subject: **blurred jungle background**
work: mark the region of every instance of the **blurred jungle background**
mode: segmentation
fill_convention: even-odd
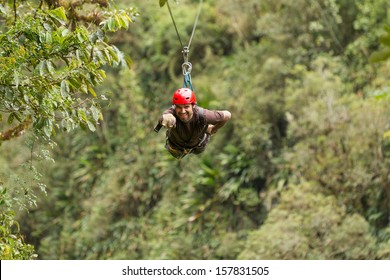
[[[176,160],[164,149],[165,131],[155,134],[153,129],[163,110],[169,107],[172,93],[183,84],[181,47],[165,0],[78,0],[3,0],[0,5],[0,246],[0,259],[355,259],[390,259],[390,59],[390,1],[384,0],[204,0],[190,51],[193,86],[200,106],[210,109],[226,109],[232,113],[232,120],[214,136],[203,154]],[[168,0],[183,44],[188,44],[200,0]]]

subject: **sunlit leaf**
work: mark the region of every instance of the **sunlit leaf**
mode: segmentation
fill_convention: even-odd
[[[19,74],[15,68],[14,73],[14,84],[17,88],[19,85]]]
[[[130,24],[132,21],[130,17],[126,14],[120,14],[122,15],[118,15],[118,20],[119,22],[121,27],[125,29],[128,29]]]
[[[41,76],[45,75],[47,71],[47,64],[46,66],[47,62],[44,60],[40,62],[38,66],[39,72]]]
[[[67,19],[66,15],[66,11],[65,11],[64,7],[60,7],[52,10],[49,10],[47,11],[49,15],[58,20],[59,22],[64,23]]]
[[[94,87],[88,86],[87,85],[88,91],[95,99],[97,96],[97,95],[94,89],[92,88]]]
[[[93,119],[97,122],[100,118],[101,112],[99,108],[98,108],[94,105],[93,104],[90,108],[90,110],[92,114]]]
[[[73,87],[71,88],[78,89],[79,89],[81,85],[82,81],[78,78],[72,78],[70,79],[69,80],[69,84]]]
[[[92,121],[87,120],[87,122],[86,122],[88,126],[89,130],[93,132],[96,131],[96,127],[95,127],[94,123],[90,122]]]
[[[62,97],[65,98],[69,95],[70,91],[68,82],[65,80],[64,79],[61,83],[60,90]]]
[[[130,56],[125,54],[124,57],[124,59],[128,68],[131,68],[133,64],[133,61]]]
[[[106,56],[109,62],[114,61],[118,62],[118,55],[117,50],[112,47],[109,47],[105,49]]]
[[[51,60],[47,61],[47,69],[49,73],[51,73],[55,72],[55,66]]]
[[[43,130],[45,136],[49,138],[50,138],[53,132],[53,125],[52,120],[48,119],[47,119],[42,123],[44,123]]]

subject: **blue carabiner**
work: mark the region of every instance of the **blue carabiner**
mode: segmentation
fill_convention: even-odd
[[[193,90],[192,82],[190,73],[191,73],[192,68],[192,64],[191,63],[187,61],[182,64],[183,75],[184,81],[184,87],[187,88],[191,88],[189,89]]]
[[[190,73],[186,73],[185,75],[184,73],[184,82],[183,84],[185,88],[188,88],[192,90],[193,92],[193,88],[191,78]]]

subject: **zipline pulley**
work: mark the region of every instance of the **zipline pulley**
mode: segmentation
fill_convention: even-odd
[[[184,46],[182,51],[184,63],[188,62],[189,56],[189,48],[188,46]]]

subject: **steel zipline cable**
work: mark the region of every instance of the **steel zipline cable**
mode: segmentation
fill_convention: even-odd
[[[192,65],[189,61],[189,54],[190,48],[195,32],[197,25],[198,24],[201,11],[201,7],[204,0],[200,0],[195,20],[192,30],[188,45],[186,46],[184,45],[179,33],[173,14],[168,0],[167,1],[166,3],[172,20],[177,36],[182,49],[182,52],[184,61],[182,65],[183,76],[184,76],[183,82],[183,86],[189,88],[193,90],[192,82],[190,73],[192,69]]]
[[[189,51],[195,32],[199,19],[201,11],[201,7],[203,2],[203,0],[200,0],[198,8],[197,13],[193,27],[192,32],[190,37],[189,42],[187,46],[184,46],[184,45],[181,39],[172,11],[169,4],[169,1],[166,2],[171,18],[179,41],[182,49],[183,51],[186,47]]]

